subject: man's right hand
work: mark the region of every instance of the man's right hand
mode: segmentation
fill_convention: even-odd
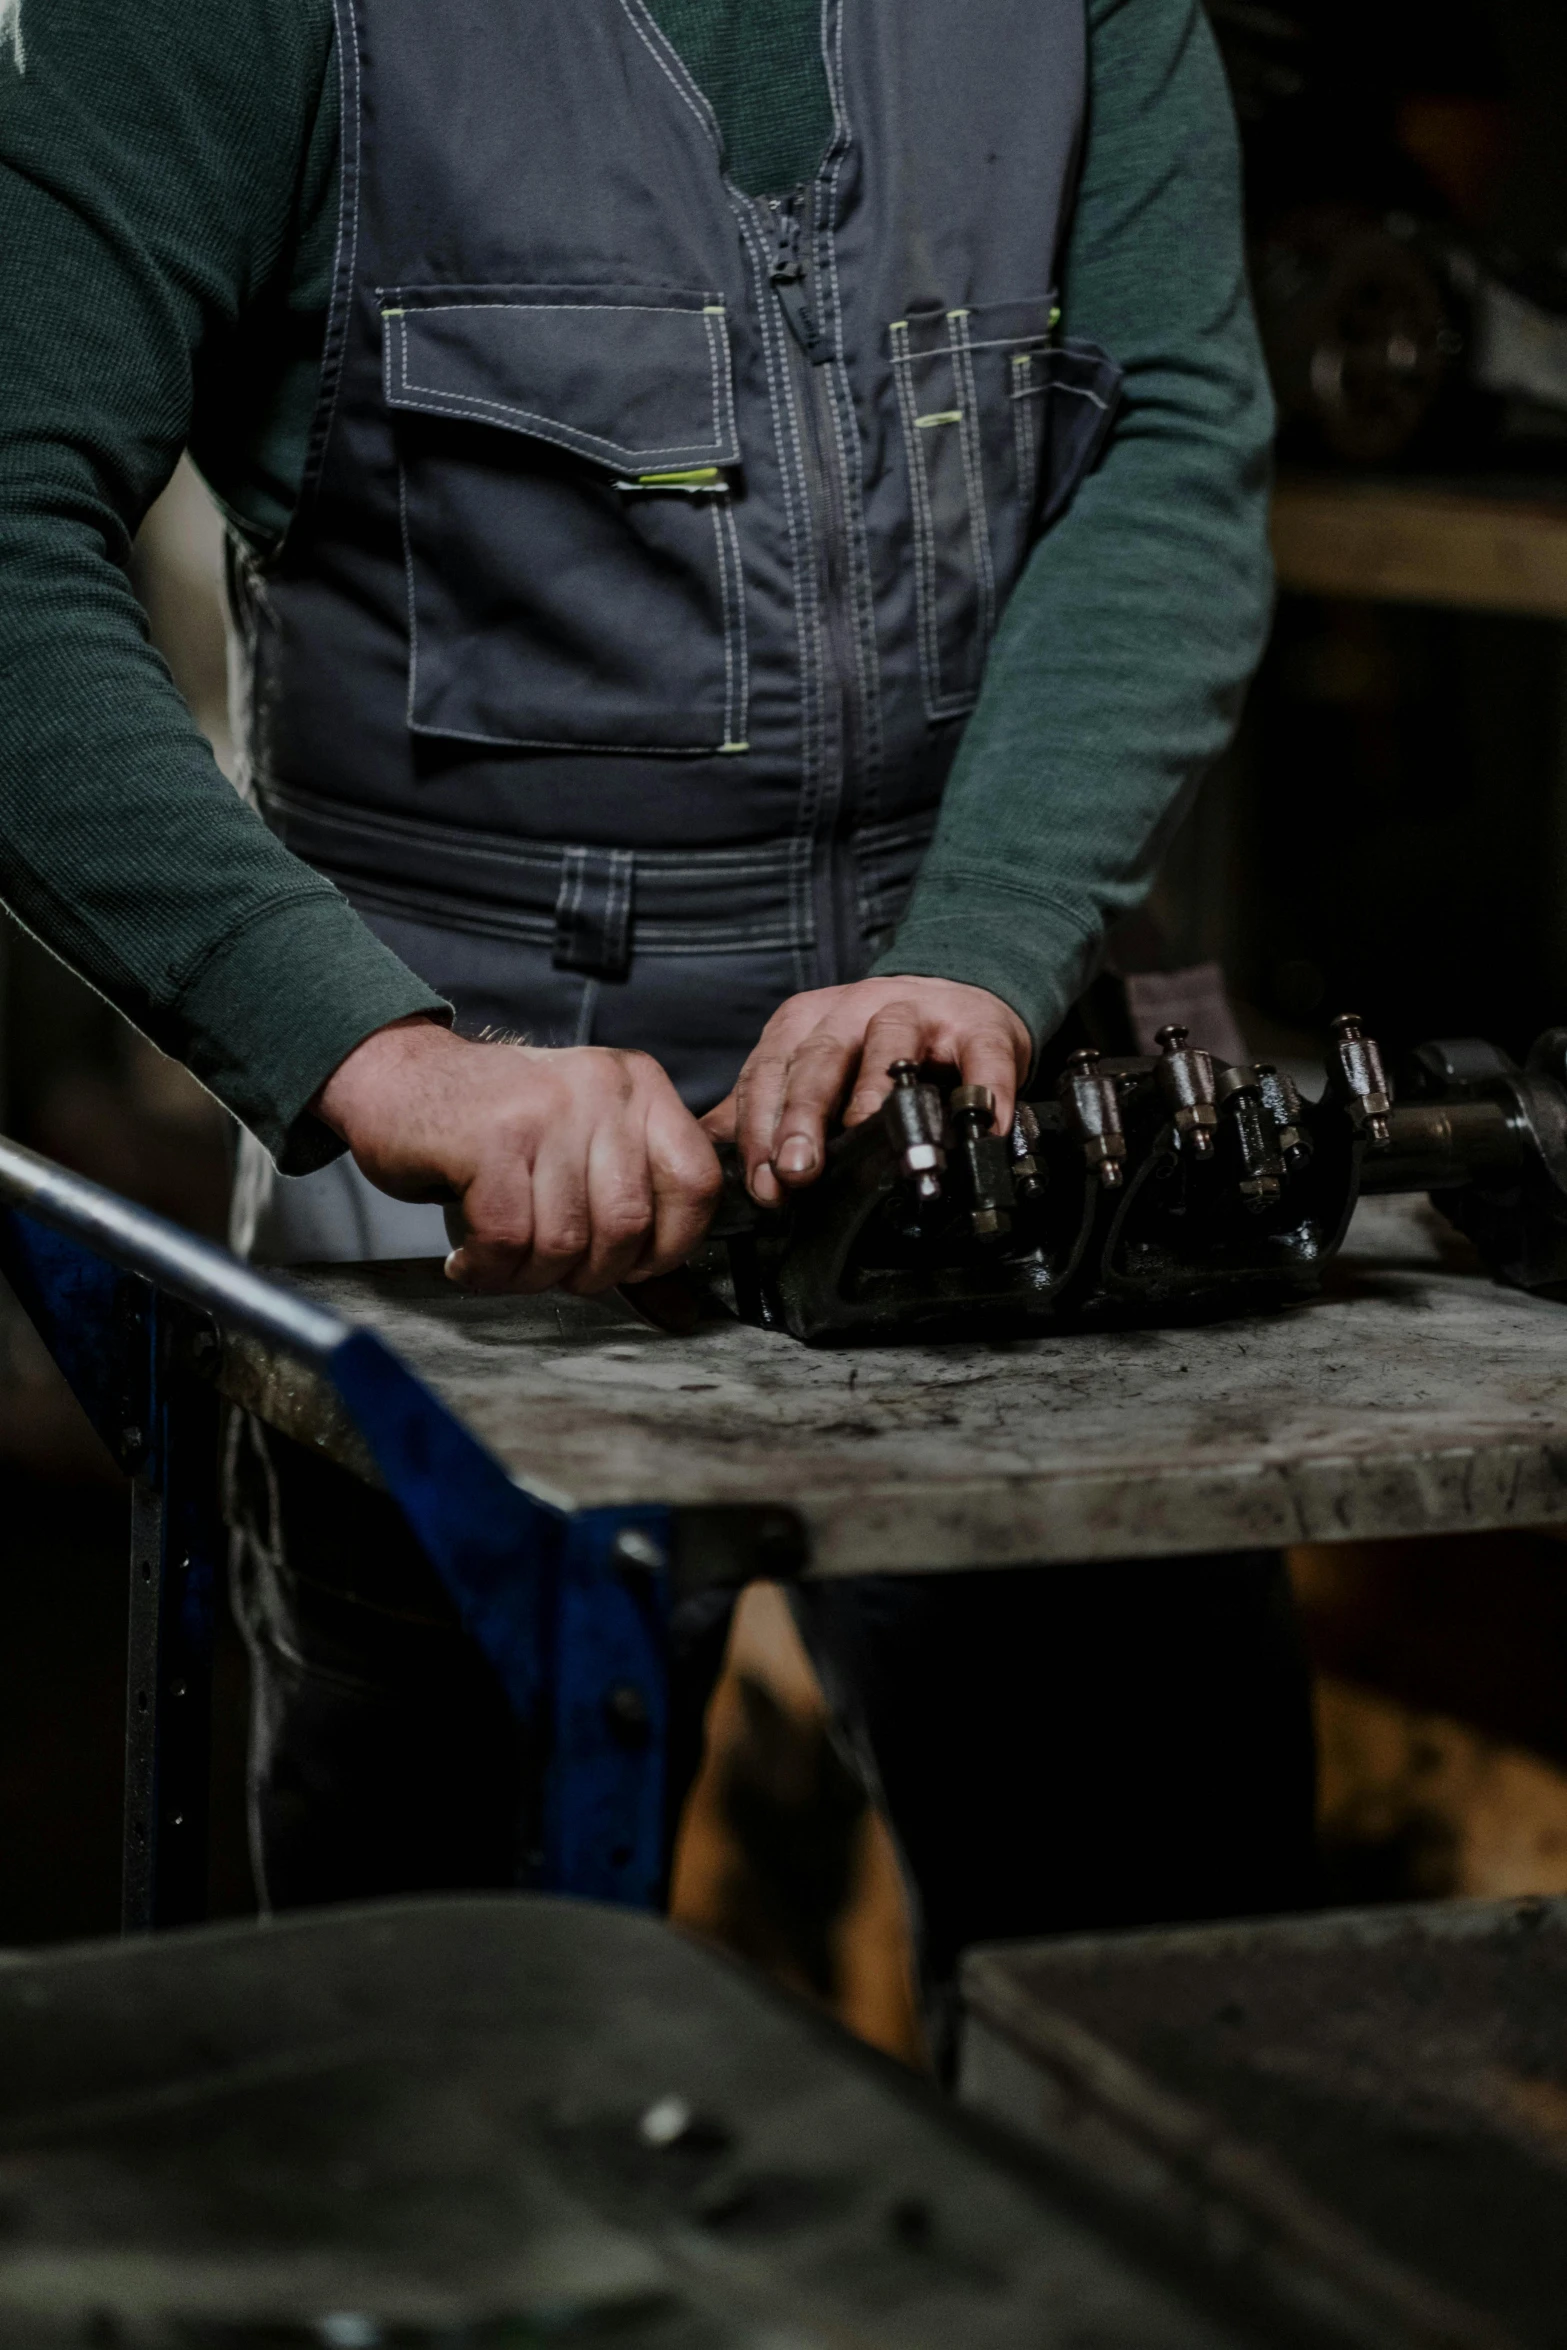
[[[540,1291],[556,1285],[584,1295],[670,1271],[698,1244],[721,1188],[714,1148],[657,1063],[643,1054],[590,1047],[548,1050],[512,1044],[467,1041],[422,1018],[395,1024],[370,1036],[341,1063],[314,1101],[315,1112],[346,1142],[364,1175],[394,1197],[456,1205],[466,1232],[446,1271],[460,1286],[481,1291]]]

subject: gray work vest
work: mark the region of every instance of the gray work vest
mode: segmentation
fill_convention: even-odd
[[[1105,355],[1054,334],[1056,260],[1074,184],[1085,97],[1083,0],[826,0],[823,33],[836,125],[816,178],[787,203],[747,198],[726,180],[711,110],[638,0],[336,0],[343,87],[343,225],[316,429],[303,501],[280,558],[235,580],[247,677],[249,780],[266,818],[427,980],[456,1000],[462,1025],[653,1050],[697,1107],[722,1093],[768,1015],[787,994],[861,974],[906,902],[1008,591],[1104,441],[1119,378]]]

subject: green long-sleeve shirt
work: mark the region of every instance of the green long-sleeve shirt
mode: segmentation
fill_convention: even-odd
[[[133,532],[187,442],[235,526],[264,551],[292,510],[315,391],[336,215],[339,117],[328,0],[23,0],[17,41],[0,36],[0,896],[31,928],[197,1074],[296,1172],[333,1148],[305,1105],[348,1049],[380,1024],[436,1002],[324,881],[288,854],[224,780],[151,647],[123,568]],[[1008,999],[1042,1036],[1070,1001],[1105,920],[1139,896],[1169,810],[1222,744],[1266,625],[1265,503],[1270,407],[1244,287],[1235,140],[1221,73],[1196,0],[1089,0],[1091,92],[1083,176],[1063,269],[1064,332],[1099,340],[1126,369],[1126,403],[1107,457],[1033,559],[1011,600],[913,902],[881,969],[967,979]],[[826,126],[814,0],[658,0],[657,13],[715,104],[737,178],[770,193],[812,169]]]

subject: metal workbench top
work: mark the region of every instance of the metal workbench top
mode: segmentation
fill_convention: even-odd
[[[680,1339],[646,1328],[618,1301],[471,1299],[452,1291],[434,1264],[298,1270],[293,1277],[309,1296],[375,1328],[529,1492],[569,1509],[654,1501],[711,1524],[769,1525],[769,1512],[804,1526],[806,1572],[825,1574],[1143,1555],[1567,1521],[1567,1307],[1497,1287],[1423,1202],[1364,1202],[1326,1297],[1269,1315],[1202,1325],[971,1343],[810,1351],[790,1338],[723,1321]],[[235,1364],[227,1383],[280,1425],[352,1460],[353,1438],[280,1363]]]

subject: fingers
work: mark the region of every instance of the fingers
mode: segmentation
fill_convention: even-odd
[[[1016,1105],[1017,1088],[1026,1070],[1028,1045],[999,1024],[973,1031],[963,1041],[959,1063],[964,1084],[988,1086],[995,1098],[994,1132],[1006,1133],[1010,1128]]]
[[[456,1217],[448,1215],[448,1232],[460,1222],[462,1239],[446,1258],[445,1276],[462,1289],[487,1295],[514,1289],[531,1251],[533,1222],[531,1176],[525,1164],[518,1164],[512,1171],[503,1211],[480,1198],[477,1185],[471,1187]]]
[[[632,1124],[619,1120],[595,1128],[589,1141],[585,1189],[588,1229],[588,1248],[562,1282],[575,1294],[592,1295],[621,1283],[640,1260],[654,1221],[653,1186],[644,1137]]]
[[[723,1185],[713,1141],[735,1138],[753,1196],[766,1205],[815,1178],[825,1166],[827,1125],[848,1094],[847,1123],[868,1119],[885,1096],[893,1062],[941,1062],[994,1094],[998,1127],[1008,1125],[1030,1044],[1025,1025],[1003,1001],[977,988],[917,979],[861,982],[795,997],[775,1014],[731,1093],[700,1124],[686,1111],[664,1071],[643,1055],[592,1048],[477,1047],[430,1029],[398,1044],[399,1065],[342,1117],[357,1159],[383,1187],[406,1196],[460,1195],[463,1221],[447,1268],[454,1280],[472,1289],[538,1291],[558,1283],[583,1294],[662,1275],[683,1262],[706,1232]]]
[[[736,1113],[734,1135],[745,1166],[747,1184],[754,1198],[766,1206],[776,1205],[781,1193],[771,1163],[778,1114],[787,1078],[789,1059],[788,1031],[776,1018],[769,1026],[742,1071],[735,1090]]]
[[[738,1108],[737,1090],[732,1090],[725,1098],[702,1116],[698,1122],[702,1129],[715,1141],[735,1141],[737,1132]]]
[[[481,1293],[516,1292],[530,1294],[564,1282],[588,1256],[592,1237],[585,1147],[574,1150],[557,1146],[540,1153],[531,1172],[521,1160],[486,1167],[470,1186],[463,1201],[464,1239],[446,1261],[446,1274],[459,1286]]]
[[[860,1036],[852,1029],[843,1034],[824,1024],[807,1035],[790,1059],[777,1117],[770,1157],[775,1176],[785,1185],[798,1186],[812,1181],[824,1165],[827,1122],[839,1104],[850,1075],[859,1060]]]
[[[646,1130],[646,1149],[653,1196],[653,1224],[634,1267],[634,1279],[661,1275],[683,1262],[702,1240],[722,1190],[722,1173],[710,1140],[669,1087],[668,1098],[653,1105]]]
[[[812,1182],[825,1165],[827,1125],[843,1101],[844,1124],[857,1126],[875,1113],[890,1089],[890,1069],[898,1060],[941,1064],[961,1071],[965,1082],[990,1087],[998,1130],[1009,1126],[1030,1043],[1023,1021],[999,998],[967,985],[911,979],[897,983],[869,981],[794,998],[774,1016],[729,1098],[704,1121],[712,1134],[734,1133],[744,1159],[748,1188],[759,1203],[775,1206],[785,1190]]]
[[[644,1056],[581,1048],[558,1054],[520,1050],[476,1069],[486,1089],[468,1108],[474,1163],[464,1185],[447,1272],[456,1283],[474,1290],[536,1292],[557,1285],[589,1295],[639,1276],[660,1273],[683,1261],[706,1229],[722,1185],[714,1146],[683,1105],[664,1072]]]
[[[907,1060],[919,1063],[938,1056],[918,1005],[911,1002],[894,1002],[875,1013],[865,1031],[856,1083],[843,1117],[846,1125],[860,1124],[877,1110],[891,1088],[890,1068],[896,1061]]]

